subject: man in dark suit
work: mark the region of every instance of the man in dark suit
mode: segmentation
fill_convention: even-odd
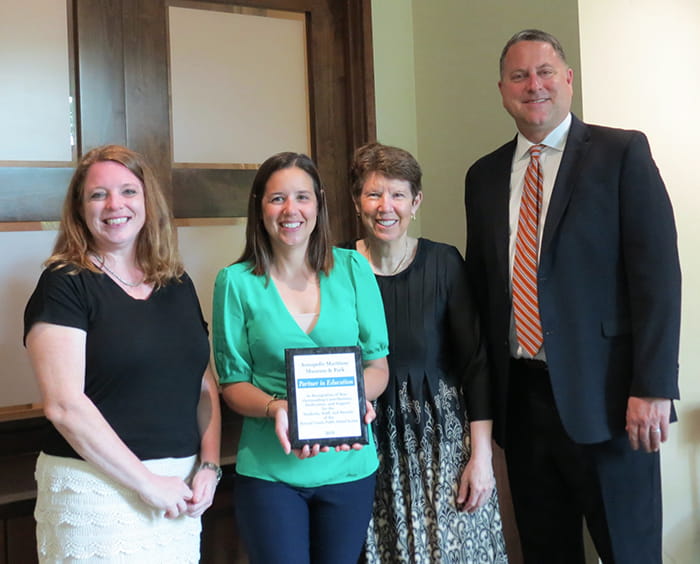
[[[661,563],[661,486],[658,449],[668,435],[673,401],[677,397],[681,280],[673,212],[664,186],[643,133],[584,124],[570,113],[573,73],[556,38],[538,30],[526,30],[513,36],[502,52],[499,87],[505,108],[516,121],[517,138],[477,161],[466,175],[467,249],[465,259],[480,308],[494,377],[494,436],[505,451],[517,523],[526,563],[583,563],[582,521],[584,517],[599,554],[605,563],[634,564]]]

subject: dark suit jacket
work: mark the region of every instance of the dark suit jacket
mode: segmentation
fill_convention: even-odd
[[[670,201],[643,133],[588,125],[574,116],[551,198],[544,227],[538,277],[539,304],[544,336],[544,344],[554,396],[564,427],[576,443],[596,443],[624,433],[626,406],[629,395],[678,398],[678,362],[681,280],[674,219]],[[467,266],[485,330],[494,380],[494,435],[499,444],[504,445],[510,354],[508,342],[511,312],[509,284],[509,220],[510,174],[516,142],[512,141],[477,161],[467,172],[465,198],[467,217]]]

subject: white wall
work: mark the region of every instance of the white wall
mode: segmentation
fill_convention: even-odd
[[[38,389],[32,375],[27,357],[22,343],[24,307],[41,273],[41,264],[49,255],[56,235],[56,231],[36,231],[32,232],[0,232],[0,301],[2,313],[0,317],[0,407],[31,403],[39,401]]]
[[[50,254],[56,235],[55,231],[30,231],[26,232],[0,232],[0,248],[4,250],[0,255],[0,302],[2,309],[0,320],[0,407],[39,402],[39,395],[22,342],[24,306],[35,286],[41,271],[41,264]],[[245,232],[245,221],[239,221],[234,226],[180,227],[178,233],[181,253],[187,269],[195,284],[205,317],[210,323],[213,283],[218,270],[237,259],[243,248]]]
[[[205,318],[211,324],[212,296],[215,277],[219,270],[235,261],[241,254],[245,240],[245,220],[241,219],[235,225],[227,226],[187,227],[179,227],[178,232],[180,249],[185,266],[195,284]]]
[[[696,162],[699,147],[700,115],[697,110],[700,76],[695,69],[700,46],[700,4],[695,0],[641,0],[633,3],[628,0],[579,0],[581,63],[584,119],[589,122],[643,130],[649,138],[654,157],[665,181],[674,207],[677,222],[683,281],[683,304],[680,367],[681,400],[678,404],[679,422],[671,427],[671,437],[662,449],[664,501],[664,564],[697,564],[700,560],[700,378],[700,350],[696,340],[700,335],[700,296],[696,290],[700,285],[700,201]]]

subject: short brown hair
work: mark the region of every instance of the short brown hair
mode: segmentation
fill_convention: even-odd
[[[73,266],[75,271],[83,269],[100,272],[89,257],[90,253],[97,253],[92,235],[88,228],[83,215],[84,184],[89,169],[94,163],[110,161],[121,164],[136,176],[143,186],[145,207],[145,221],[136,241],[136,259],[145,276],[144,281],[159,287],[170,280],[179,278],[185,272],[177,248],[176,232],[172,219],[172,215],[159,182],[143,156],[138,153],[120,145],[106,145],[92,149],[81,158],[70,181],[64,201],[58,235],[52,254],[44,264],[52,267]]]
[[[317,218],[315,227],[310,236],[307,252],[307,259],[312,269],[317,273],[322,271],[327,275],[333,267],[333,257],[330,242],[330,228],[326,200],[319,172],[311,158],[304,154],[291,152],[281,152],[270,157],[260,166],[254,179],[249,197],[245,248],[237,262],[247,262],[251,264],[251,269],[254,274],[268,276],[273,255],[270,237],[263,223],[262,204],[266,186],[271,176],[279,170],[290,168],[299,168],[311,177],[317,202]]]
[[[503,48],[499,61],[499,75],[503,77],[504,63],[508,50],[515,44],[522,41],[533,41],[544,42],[550,44],[554,50],[564,63],[567,64],[565,54],[562,46],[558,39],[551,34],[541,30],[535,29],[527,29],[518,32],[511,37]]]
[[[409,182],[412,196],[414,199],[422,189],[421,184],[422,174],[421,167],[411,153],[403,149],[378,143],[369,143],[360,147],[355,151],[350,171],[350,180],[353,200],[357,201],[361,195],[364,184],[370,174],[376,172],[381,174],[390,179],[395,179]]]

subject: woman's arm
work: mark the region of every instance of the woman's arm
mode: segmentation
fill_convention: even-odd
[[[386,357],[370,360],[364,362],[364,378],[365,388],[366,410],[364,421],[368,426],[376,417],[376,413],[372,402],[378,398],[384,391],[388,383],[389,375],[388,363]],[[360,450],[364,446],[358,442],[351,445],[347,444],[340,445],[335,447],[336,451]]]
[[[484,505],[490,497],[495,486],[495,479],[493,471],[491,434],[492,430],[492,420],[482,420],[470,422],[471,446],[471,456],[461,475],[457,501],[458,506],[464,511],[473,512]]]
[[[318,444],[311,447],[307,445],[300,449],[292,449],[289,434],[288,403],[286,399],[274,397],[248,382],[239,382],[226,385],[222,391],[225,401],[230,408],[240,414],[249,417],[269,417],[275,421],[275,432],[285,454],[293,453],[300,459],[308,458],[328,450],[328,448],[320,448]]]
[[[161,476],[151,473],[117,435],[93,403],[84,393],[86,332],[80,329],[40,322],[33,325],[27,336],[26,342],[31,363],[39,385],[45,415],[79,455],[122,485],[137,492],[144,502],[165,512],[166,517],[177,517],[186,510],[187,502],[193,494],[190,489],[180,478]]]
[[[373,401],[381,395],[387,387],[389,379],[389,373],[387,357],[383,357],[364,362],[364,379],[366,400]]]
[[[218,388],[210,366],[206,367],[202,380],[200,399],[197,410],[197,416],[201,439],[199,457],[201,462],[207,462],[220,465],[220,457],[221,418]],[[192,517],[199,517],[212,503],[218,481],[216,470],[209,468],[200,468],[193,478],[191,487],[193,493],[192,498],[188,503],[187,513]]]
[[[222,385],[222,394],[226,403],[234,412],[247,417],[263,417],[270,416],[271,404],[268,410],[268,403],[274,398],[270,395],[249,382],[236,382]]]

